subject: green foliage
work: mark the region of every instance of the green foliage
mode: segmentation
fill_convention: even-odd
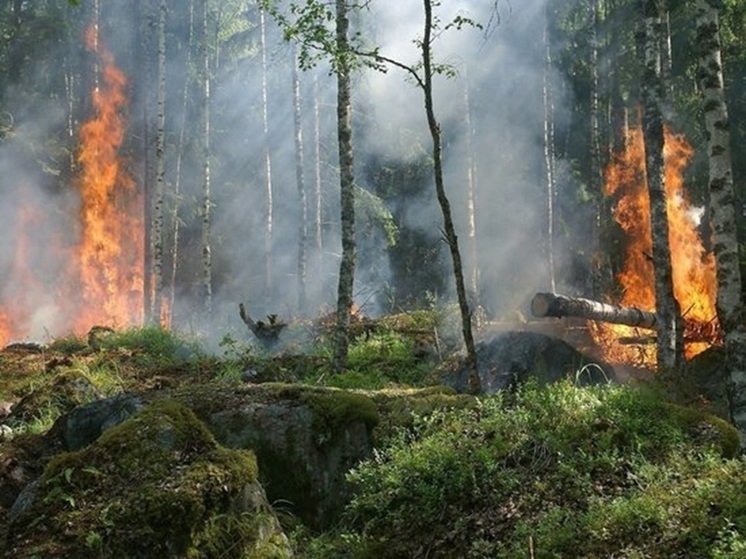
[[[66,336],[60,337],[53,340],[49,347],[50,350],[70,355],[81,352],[88,347],[86,340],[82,337],[76,334],[71,334]]]
[[[746,494],[735,489],[746,484],[746,462],[723,457],[729,434],[712,431],[704,415],[694,419],[653,394],[625,387],[574,388],[569,382],[541,388],[530,384],[511,397],[497,396],[486,398],[475,407],[447,412],[437,412],[415,422],[413,430],[400,433],[386,449],[378,451],[373,459],[352,471],[348,479],[358,488],[346,516],[368,548],[376,548],[381,557],[449,556],[457,549],[462,557],[516,557],[525,555],[529,540],[534,542],[537,557],[657,556],[713,556],[716,549],[738,549],[746,532]]]
[[[417,385],[421,385],[431,367],[427,363],[423,363],[416,358],[414,350],[415,343],[412,339],[393,332],[381,332],[357,338],[350,346],[348,356],[348,369],[366,375],[371,372],[374,378],[384,376],[390,383]]]
[[[193,360],[202,353],[196,340],[189,340],[174,332],[157,326],[147,326],[140,328],[133,328],[113,333],[112,335],[101,338],[100,343],[101,349],[108,350],[124,349],[132,351],[134,359],[143,366],[165,366],[178,364]]]
[[[379,225],[383,232],[388,246],[390,247],[395,245],[397,241],[398,229],[391,212],[387,207],[382,199],[369,191],[363,188],[355,186],[355,201],[356,215],[366,219],[370,222]]]

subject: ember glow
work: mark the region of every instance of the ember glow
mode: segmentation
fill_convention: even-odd
[[[714,254],[705,250],[698,228],[700,218],[688,199],[683,182],[683,173],[693,151],[685,139],[666,130],[664,155],[670,244],[675,298],[679,302],[684,320],[685,354],[690,358],[720,341],[715,308],[717,283]],[[613,216],[624,232],[626,239],[624,266],[616,278],[622,290],[620,298],[614,302],[620,305],[655,312],[655,282],[652,261],[652,245],[649,198],[645,174],[644,143],[640,127],[626,131],[626,150],[617,156],[607,169],[605,180],[605,193],[614,197],[617,201]],[[654,336],[653,332],[622,325],[592,324],[591,329],[607,360],[647,366],[655,366],[655,345],[650,342]],[[619,343],[640,338],[649,343],[638,344]]]
[[[79,198],[76,204],[60,204],[55,211],[71,211],[71,216],[50,221],[39,199],[27,195],[31,190],[28,184],[14,184],[14,201],[20,206],[14,215],[14,222],[6,225],[13,241],[12,258],[5,261],[4,286],[0,294],[0,344],[27,339],[32,336],[48,335],[85,334],[94,324],[123,327],[141,324],[143,311],[143,201],[134,181],[126,172],[119,152],[125,136],[126,126],[122,114],[127,105],[125,77],[116,66],[111,54],[102,49],[92,27],[86,37],[88,47],[100,58],[101,72],[100,83],[92,92],[93,117],[79,128],[80,145],[77,158],[80,173],[67,188],[74,187]],[[71,238],[72,227],[76,234]]]

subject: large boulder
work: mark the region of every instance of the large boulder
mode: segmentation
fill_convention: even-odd
[[[589,358],[561,339],[540,333],[527,331],[512,331],[497,335],[489,340],[479,342],[476,347],[478,366],[482,388],[485,393],[491,393],[518,385],[531,378],[535,378],[539,384],[546,384],[569,378],[582,385],[608,382],[615,379],[613,370],[608,364]],[[469,373],[462,358],[455,363],[448,364],[441,373],[440,381],[460,392],[467,392]]]
[[[4,555],[15,557],[117,557],[142,558],[183,557],[288,557],[292,552],[257,479],[257,466],[253,452],[222,447],[189,409],[174,401],[162,400],[148,406],[122,423],[107,430],[94,442],[78,451],[60,453],[49,461],[42,476],[22,493],[23,502],[14,504]]]
[[[207,426],[221,444],[234,448],[252,449],[257,456],[261,481],[270,501],[287,509],[312,529],[322,529],[332,525],[348,500],[350,489],[345,479],[347,472],[362,460],[371,457],[373,446],[373,430],[379,419],[375,403],[365,395],[337,389],[271,383],[259,385],[219,385],[190,387],[174,392],[171,396],[187,405]]]

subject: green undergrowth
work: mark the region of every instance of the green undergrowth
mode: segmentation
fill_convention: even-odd
[[[430,374],[434,366],[434,348],[428,354],[429,342],[412,335],[384,329],[354,337],[349,346],[347,368],[341,373],[333,372],[331,366],[333,348],[327,341],[306,349],[308,353],[300,354],[284,353],[272,354],[232,340],[224,341],[225,358],[216,374],[217,378],[228,381],[244,379],[253,382],[293,382],[348,389],[380,389],[393,386],[424,386],[430,382]]]
[[[730,425],[704,413],[674,405],[651,392],[627,387],[577,388],[566,382],[542,388],[532,383],[512,395],[483,397],[477,405],[431,413],[390,439],[388,444],[350,473],[349,480],[357,490],[339,530],[314,539],[295,534],[308,557],[489,557],[508,558],[528,556],[530,545],[535,557],[738,557],[746,544],[746,462],[738,457],[737,435]]]

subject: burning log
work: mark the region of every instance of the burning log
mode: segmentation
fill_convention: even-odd
[[[531,303],[531,309],[534,316],[539,317],[577,317],[649,329],[657,329],[657,318],[655,314],[635,308],[615,306],[584,298],[572,297],[549,293],[537,293]]]
[[[255,336],[262,342],[270,346],[275,344],[278,340],[280,334],[287,324],[277,320],[277,315],[273,314],[267,316],[267,322],[261,321],[254,321],[248,313],[243,303],[239,303],[239,313],[241,318]]]

